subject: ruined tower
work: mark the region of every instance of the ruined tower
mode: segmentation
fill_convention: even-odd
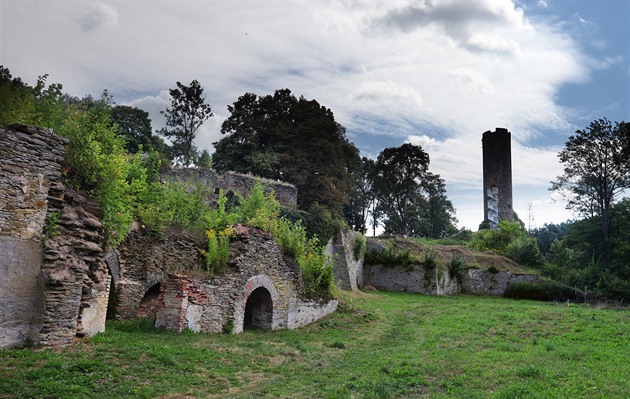
[[[483,187],[484,209],[484,222],[488,222],[492,228],[496,228],[499,220],[513,220],[512,193],[511,148],[511,133],[506,129],[497,127],[495,132],[487,131],[482,135],[483,161]]]

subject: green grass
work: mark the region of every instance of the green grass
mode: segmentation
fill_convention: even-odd
[[[105,333],[63,349],[25,349],[0,351],[0,398],[306,398],[630,398],[630,311],[600,310],[580,305],[563,306],[546,303],[475,297],[439,297],[394,293],[365,294],[343,294],[344,307],[334,315],[301,330],[271,332],[249,331],[239,335],[177,334],[154,329],[145,321],[109,323]]]

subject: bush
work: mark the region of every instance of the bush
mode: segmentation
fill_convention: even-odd
[[[548,301],[552,301],[581,300],[583,297],[583,293],[563,284],[549,280],[544,280],[537,282],[515,282],[508,285],[504,293],[504,297],[509,298]]]
[[[331,297],[334,284],[333,265],[332,260],[323,252],[323,248],[319,244],[318,240],[315,238],[308,241],[303,254],[296,259],[302,271],[302,275],[306,294],[309,295],[323,297]]]
[[[468,267],[468,259],[459,253],[454,253],[450,263],[448,265],[449,277],[457,282],[457,284],[461,286],[464,280],[466,271]]]
[[[204,254],[206,263],[207,270],[214,274],[219,274],[225,272],[230,256],[230,240],[234,235],[234,231],[232,227],[228,227],[218,233],[213,229],[206,231],[207,239],[207,250]]]
[[[366,249],[367,241],[366,237],[362,234],[358,233],[359,234],[355,234],[353,242],[353,251],[354,259],[357,261],[361,259],[365,254]]]
[[[320,243],[325,243],[329,241],[335,230],[335,225],[329,212],[320,212],[312,206],[312,210],[319,212],[317,214],[292,208],[285,207],[281,209],[280,216],[290,221],[295,222],[300,221],[301,225],[304,226],[308,238],[318,238]]]
[[[505,255],[512,260],[521,265],[537,268],[543,267],[544,259],[540,251],[535,238],[526,236],[516,238],[508,244],[504,251]]]
[[[366,265],[381,265],[386,267],[403,266],[408,266],[415,263],[419,263],[417,259],[412,256],[409,249],[400,252],[395,249],[391,243],[384,251],[380,251],[372,249],[366,252],[364,261]]]

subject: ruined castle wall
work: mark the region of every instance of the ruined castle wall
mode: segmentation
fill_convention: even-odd
[[[43,294],[40,270],[43,255],[40,242],[49,208],[59,207],[59,196],[63,191],[61,172],[65,139],[49,131],[28,126],[16,125],[6,129],[0,129],[0,342],[0,348],[37,342],[43,303]]]
[[[201,276],[194,278],[179,276],[169,276],[168,284],[164,285],[164,308],[158,312],[157,325],[180,332],[182,328],[188,328],[194,331],[220,332],[231,323],[234,332],[243,331],[243,318],[248,294],[257,287],[247,284],[252,277],[263,275],[271,282],[271,290],[280,293],[274,300],[274,328],[287,328],[287,316],[292,302],[296,302],[299,293],[303,288],[299,266],[284,255],[269,234],[253,228],[240,225],[236,228],[237,234],[231,244],[231,254],[227,271],[223,274],[208,279]],[[167,301],[169,297],[185,297],[190,299],[186,305],[188,309],[175,320],[172,316],[177,315],[177,311]],[[191,314],[191,309],[202,316],[196,317]],[[167,288],[176,288],[175,293]],[[202,306],[197,310],[195,306]]]
[[[416,293],[438,295],[449,295],[461,293],[466,294],[502,296],[508,285],[514,282],[536,282],[540,280],[539,275],[517,274],[505,271],[493,273],[487,270],[475,269],[468,269],[462,276],[460,285],[454,276],[450,276],[448,271],[445,267],[440,271],[439,267],[428,269],[423,265],[397,266],[367,265],[364,268],[364,281],[366,285],[370,285],[380,290],[387,291]]]
[[[422,265],[398,266],[368,265],[364,265],[364,275],[363,280],[364,284],[372,286],[379,290],[387,291],[416,293],[436,295],[449,295],[459,293],[459,288],[456,280],[449,275],[448,271],[444,268],[436,267],[428,268]]]
[[[111,277],[104,259],[105,238],[102,225],[99,219],[101,211],[96,203],[74,190],[66,190],[64,194],[64,205],[60,213],[55,235],[44,241],[44,254],[42,267],[44,298],[44,309],[40,334],[41,345],[58,346],[70,344],[76,337],[91,336],[104,330],[108,303]]]
[[[191,237],[170,233],[164,236],[154,235],[139,227],[134,230],[116,253],[108,255],[113,275],[114,289],[110,311],[117,319],[130,319],[138,317],[138,310],[147,291],[156,284],[160,284],[160,294],[156,315],[156,326],[178,332],[188,329],[197,332],[216,332],[229,331],[237,333],[244,330],[246,307],[252,293],[259,288],[264,288],[270,295],[274,314],[268,328],[274,329],[297,328],[319,319],[336,310],[337,301],[319,302],[305,298],[301,270],[294,260],[284,255],[269,233],[239,224],[230,245],[230,258],[226,271],[213,275],[205,271],[205,264],[202,252],[205,248]]]
[[[163,178],[173,178],[185,181],[199,182],[210,187],[216,195],[219,189],[225,192],[233,191],[244,197],[248,195],[256,182],[261,182],[263,186],[267,190],[274,190],[276,198],[283,206],[297,205],[297,189],[294,185],[287,183],[258,177],[251,175],[228,172],[224,174],[220,174],[211,169],[202,168],[198,169],[183,168],[181,169],[173,169],[163,172]]]
[[[532,275],[524,274],[520,275],[505,271],[494,273],[487,270],[473,269],[469,269],[463,283],[461,290],[462,293],[480,295],[489,295],[502,296],[508,285],[514,282],[528,282],[532,283],[540,281],[540,277],[536,275]]]
[[[115,256],[116,262],[111,262],[117,266],[113,273],[114,282],[111,309],[111,315],[116,319],[134,319],[138,316],[138,312],[142,299],[150,288],[157,284],[161,284],[169,273],[174,274],[199,273],[205,268],[201,248],[192,237],[181,234],[157,235],[136,226],[116,253],[108,256]]]
[[[354,252],[355,237],[361,233],[350,230],[345,231],[341,228],[328,242],[325,249],[327,255],[334,259],[333,271],[335,278],[335,282],[338,287],[344,290],[356,290],[363,285],[363,259],[355,259]]]

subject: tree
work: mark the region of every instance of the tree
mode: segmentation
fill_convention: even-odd
[[[568,199],[568,208],[576,210],[584,215],[599,216],[604,246],[608,247],[610,224],[610,211],[618,196],[626,189],[630,188],[630,156],[627,151],[630,143],[627,139],[630,125],[624,122],[613,124],[605,118],[591,122],[586,130],[577,130],[575,135],[569,137],[564,149],[557,155],[564,166],[564,174],[558,177],[556,182],[552,182],[551,190],[557,190]],[[606,260],[609,256],[609,250],[605,249],[604,254]]]
[[[166,118],[166,127],[158,132],[173,141],[173,156],[179,160],[185,166],[190,165],[195,159],[197,154],[197,150],[193,143],[197,131],[202,124],[213,115],[210,105],[206,103],[203,94],[203,89],[197,80],[193,80],[188,87],[177,81],[177,89],[170,89],[169,93],[171,97],[171,107],[161,112]]]
[[[204,149],[200,154],[199,158],[197,162],[198,167],[205,168],[211,168],[212,166],[212,158],[207,149]]]
[[[420,183],[427,178],[429,159],[429,155],[419,146],[407,143],[397,148],[386,148],[379,155],[376,161],[374,182],[376,194],[380,208],[390,215],[389,219],[397,218],[398,231],[405,236],[409,236],[411,219],[413,215],[418,213],[417,204],[420,191]]]
[[[375,161],[365,157],[362,158],[352,163],[350,170],[352,181],[348,204],[344,208],[344,216],[348,224],[353,230],[361,232],[365,234],[367,230],[369,216],[374,217],[373,209],[375,208],[376,198],[373,188],[374,184],[373,177],[375,166]]]
[[[457,221],[454,216],[455,210],[451,201],[447,198],[445,182],[438,174],[427,173],[426,179],[422,182],[421,186],[426,199],[422,207],[421,216],[424,225],[419,235],[437,239],[456,233],[457,229],[455,225]]]
[[[230,170],[288,182],[296,185],[299,193],[298,204],[301,209],[307,209],[317,203],[325,206],[336,215],[340,215],[347,200],[351,182],[349,170],[351,162],[359,157],[357,148],[345,138],[345,128],[335,121],[332,111],[322,106],[316,100],[297,99],[288,89],[276,90],[274,94],[260,97],[252,93],[246,93],[227,109],[232,113],[223,123],[221,131],[225,136],[214,144],[213,166],[218,171]]]

